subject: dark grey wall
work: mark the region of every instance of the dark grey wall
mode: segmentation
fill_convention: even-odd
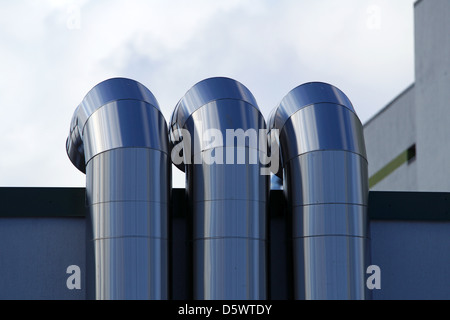
[[[84,188],[0,188],[0,299],[85,299],[85,249]],[[450,290],[448,286],[450,258],[450,193],[371,192],[369,198],[372,263],[381,267],[381,290],[374,290],[373,299],[450,299]],[[269,266],[269,277],[270,299],[284,300],[292,298],[292,262],[290,258],[290,225],[282,191],[271,191],[269,206],[270,217]],[[190,299],[191,285],[189,214],[185,199],[184,189],[174,189],[172,193],[171,212],[171,278],[173,299]],[[78,265],[81,270],[81,289],[68,290],[66,283],[69,276],[65,271],[69,265]]]
[[[83,272],[85,268],[85,219],[61,217],[62,218],[0,218],[0,299],[85,299],[84,278],[81,277],[81,290],[68,290],[66,284],[66,280],[70,275],[66,273],[67,267],[71,265],[78,265]]]

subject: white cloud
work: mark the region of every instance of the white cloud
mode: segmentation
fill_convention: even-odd
[[[0,146],[6,155],[0,158],[0,185],[65,186],[84,186],[84,175],[74,168],[65,154],[64,144],[73,112],[86,93],[97,83],[111,77],[120,76],[130,77],[145,84],[156,95],[167,121],[177,102],[192,85],[209,76],[229,76],[243,83],[252,91],[266,117],[287,92],[301,83],[317,80],[330,82],[348,93],[363,121],[367,119],[413,81],[413,31],[412,0],[386,1],[334,0],[309,1],[287,0],[278,1],[200,0],[191,1],[171,0],[146,1],[142,0],[119,1],[107,0],[48,0],[41,2],[21,1],[2,2],[0,13],[0,65],[3,75],[0,79],[0,107],[3,112],[0,118]],[[368,9],[372,4],[381,7],[381,28],[373,30],[367,27]],[[185,181],[176,173],[178,177],[175,186],[183,186]]]

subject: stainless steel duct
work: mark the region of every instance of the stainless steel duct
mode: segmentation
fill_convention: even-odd
[[[95,274],[86,276],[95,278],[95,299],[168,299],[168,205],[171,182],[167,124],[152,93],[140,83],[126,78],[113,78],[100,83],[89,92],[74,113],[66,146],[68,155],[73,164],[86,175],[86,200],[89,211],[87,232],[91,237],[88,249],[92,244],[95,263]],[[88,261],[93,257],[87,256]]]
[[[218,77],[204,80],[193,86],[178,103],[173,113],[170,125],[170,136],[173,144],[172,159],[179,168],[186,172],[186,188],[189,201],[193,228],[193,281],[194,299],[267,299],[266,258],[266,228],[269,176],[261,173],[261,161],[255,161],[255,156],[266,151],[259,147],[258,129],[266,130],[266,124],[253,96],[247,88],[237,81],[227,78]],[[183,162],[174,161],[182,153],[184,158]]]
[[[368,223],[367,212],[368,190],[368,176],[365,146],[362,126],[349,99],[338,89],[326,83],[313,82],[299,86],[287,94],[276,109],[272,112],[269,121],[269,139],[277,139],[273,129],[279,129],[279,139],[281,164],[280,169],[276,174],[283,179],[283,189],[292,214],[295,293],[295,299],[367,299],[365,279],[368,260]]]

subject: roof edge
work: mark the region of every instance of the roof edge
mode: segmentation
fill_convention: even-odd
[[[388,103],[380,110],[368,120],[363,124],[363,128],[364,128],[377,118],[383,113],[387,110],[396,102],[409,92],[411,90],[415,87],[415,82],[414,82],[411,84],[393,99]]]

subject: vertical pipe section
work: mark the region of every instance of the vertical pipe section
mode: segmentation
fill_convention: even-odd
[[[369,250],[367,206],[368,196],[368,176],[366,154],[362,126],[349,99],[338,89],[326,83],[313,82],[299,86],[286,95],[271,115],[269,122],[269,139],[276,139],[272,129],[279,129],[280,154],[281,164],[279,172],[275,172],[284,182],[283,188],[291,212],[294,256],[295,299],[366,299],[368,294],[365,279]]]
[[[269,185],[269,176],[261,173],[262,164],[257,159],[260,152],[266,152],[259,147],[259,129],[266,135],[266,123],[251,92],[240,83],[232,79],[219,77],[203,80],[191,88],[175,107],[170,124],[170,135],[173,145],[172,160],[183,154],[183,163],[174,163],[182,170],[186,172],[187,186],[193,229],[193,299],[219,300],[220,299],[267,299],[266,258],[266,222]]]
[[[113,78],[100,83],[89,92],[74,113],[66,146],[69,157],[73,164],[86,175],[86,199],[89,213],[87,234],[92,235],[88,248],[92,246],[94,257],[87,256],[88,261],[93,258],[95,264],[94,275],[87,275],[88,279],[95,278],[95,299],[168,299],[168,210],[170,186],[170,167],[167,124],[152,93],[140,83],[126,78]]]

